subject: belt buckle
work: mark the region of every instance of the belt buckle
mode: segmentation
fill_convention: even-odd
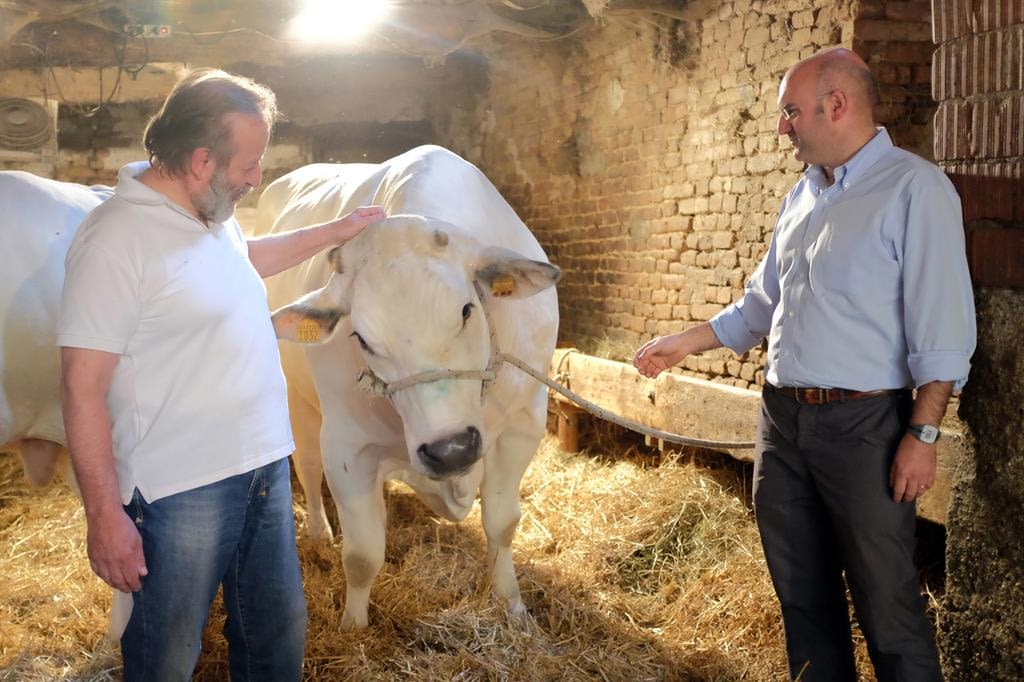
[[[827,390],[819,387],[804,389],[806,398],[805,403],[809,405],[821,405],[827,403]]]

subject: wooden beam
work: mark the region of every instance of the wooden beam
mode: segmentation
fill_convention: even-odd
[[[373,57],[334,57],[293,63],[287,66],[242,64],[227,69],[269,86],[277,95],[279,108],[288,122],[304,127],[343,123],[418,123],[429,119],[430,112],[441,106],[465,100],[484,87],[485,77],[482,65],[472,59],[452,58],[441,67],[429,68],[420,60],[392,55],[380,55]],[[103,98],[104,103],[161,102],[175,84],[194,65],[179,62],[151,63],[134,77],[122,72],[119,80],[117,68],[63,67],[48,70],[18,69],[0,72],[0,94],[15,97],[48,97],[66,105],[95,106]],[[119,89],[110,98],[116,83]]]
[[[585,411],[569,402],[560,402],[556,410],[557,422],[557,433],[561,449],[567,452],[576,452],[580,451],[579,442],[579,433],[580,417]]]
[[[52,70],[17,69],[0,72],[0,91],[4,96],[38,98],[45,95],[63,104],[80,105],[95,105],[101,96],[106,101],[117,83],[118,90],[111,102],[122,103],[137,101],[161,101],[185,71],[181,63],[151,63],[134,77],[122,74],[119,82],[117,68],[79,68],[57,67]]]
[[[485,2],[421,5],[414,3],[394,3],[386,20],[359,37],[346,37],[338,30],[337,40],[311,41],[287,32],[300,3],[273,1],[254,3],[249,0],[218,8],[206,6],[223,3],[169,3],[163,17],[142,19],[139,12],[128,12],[130,23],[166,24],[171,32],[159,37],[126,36],[121,26],[109,23],[103,15],[93,11],[83,11],[73,15],[54,7],[22,12],[0,8],[0,58],[10,67],[23,68],[37,64],[44,54],[54,64],[81,66],[113,66],[120,61],[130,66],[149,61],[187,60],[193,63],[221,67],[234,63],[276,64],[328,55],[339,56],[398,54],[434,61],[441,60],[467,43],[497,30],[533,39],[551,39],[559,36],[544,29],[495,13]]]

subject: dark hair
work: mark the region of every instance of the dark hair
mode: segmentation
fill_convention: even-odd
[[[160,110],[148,123],[142,140],[151,164],[175,175],[186,171],[193,151],[199,148],[210,148],[219,163],[227,163],[234,152],[226,119],[227,114],[238,113],[260,116],[270,130],[279,116],[274,93],[270,89],[247,78],[233,75],[217,69],[203,68],[192,71],[175,85]]]

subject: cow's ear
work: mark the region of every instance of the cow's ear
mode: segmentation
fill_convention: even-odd
[[[341,247],[339,246],[331,248],[327,255],[327,260],[335,272],[339,273],[343,272],[342,268]]]
[[[333,276],[323,288],[314,291],[275,311],[271,317],[277,338],[300,343],[324,343],[330,338],[341,318],[348,313],[342,303],[337,291],[341,284],[339,276]]]
[[[529,297],[555,284],[562,274],[559,268],[547,262],[528,259],[513,251],[497,247],[490,247],[483,250],[475,271],[476,278],[489,290],[492,296],[500,298],[518,298]]]

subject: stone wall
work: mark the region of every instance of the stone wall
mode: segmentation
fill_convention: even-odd
[[[119,89],[117,95],[98,108],[94,100],[104,81],[89,69],[72,76],[63,72],[58,81],[64,84],[50,92],[50,103],[61,100],[57,115],[58,136],[42,155],[0,153],[0,169],[19,169],[54,178],[88,184],[113,184],[122,164],[146,157],[141,142],[145,126],[177,79],[194,66],[214,66],[252,78],[273,88],[284,120],[277,126],[264,161],[264,186],[285,173],[309,162],[380,162],[417,145],[434,142],[434,121],[444,122],[470,93],[482,91],[487,81],[484,66],[475,56],[453,55],[442,64],[432,65],[406,55],[382,55],[366,58],[346,53],[304,58],[274,59],[271,53],[266,63],[237,63],[237,55],[226,49],[208,54],[207,60],[185,64],[189,55],[172,64],[150,63]],[[43,82],[25,68],[2,72],[4,95],[42,99]],[[243,199],[243,207],[255,203],[258,191]]]
[[[159,102],[135,102],[123,104],[109,104],[103,110],[93,113],[79,108],[61,107],[59,114],[59,153],[51,175],[56,179],[84,184],[116,185],[117,172],[124,164],[146,159],[142,138],[146,124],[159,108]],[[284,124],[276,129],[271,143],[264,157],[263,186],[299,166],[312,161],[313,140],[307,131]],[[259,188],[243,198],[242,206],[253,206],[259,194]]]
[[[502,191],[566,274],[559,286],[562,313],[561,342],[592,352],[603,347],[621,359],[646,339],[707,320],[737,298],[767,248],[780,202],[803,168],[776,134],[778,83],[787,67],[823,47],[840,44],[859,50],[878,76],[882,90],[878,120],[891,125],[895,139],[930,150],[930,9],[927,2],[811,2],[735,0],[684,11],[683,19],[610,13],[600,26],[569,41],[532,45],[510,38],[487,49],[491,87],[475,108],[453,118],[440,139],[479,165]],[[763,352],[757,348],[738,358],[725,349],[686,359],[687,372],[745,388],[762,384]]]
[[[0,155],[0,170],[23,170],[45,177],[88,185],[94,184],[115,185],[118,171],[124,164],[146,159],[142,138],[146,123],[159,107],[159,102],[142,101],[126,103],[110,103],[98,111],[83,107],[61,105],[57,113],[57,136],[52,148],[46,147],[36,160],[4,160]],[[314,139],[308,131],[284,124],[278,128],[264,158],[264,186],[281,175],[312,160]],[[242,201],[244,206],[253,205],[260,192],[255,190]]]
[[[935,56],[934,95],[940,104],[936,122],[935,155],[957,186],[963,200],[969,253],[976,289],[978,340],[970,381],[962,394],[960,415],[973,435],[974,456],[965,458],[957,467],[947,528],[947,592],[940,618],[940,644],[949,680],[1024,680],[1024,518],[1020,513],[1024,490],[1024,385],[1024,341],[1021,336],[1021,321],[1024,317],[1024,262],[1024,173],[1024,4],[1018,0],[935,0],[934,33],[939,46]]]

